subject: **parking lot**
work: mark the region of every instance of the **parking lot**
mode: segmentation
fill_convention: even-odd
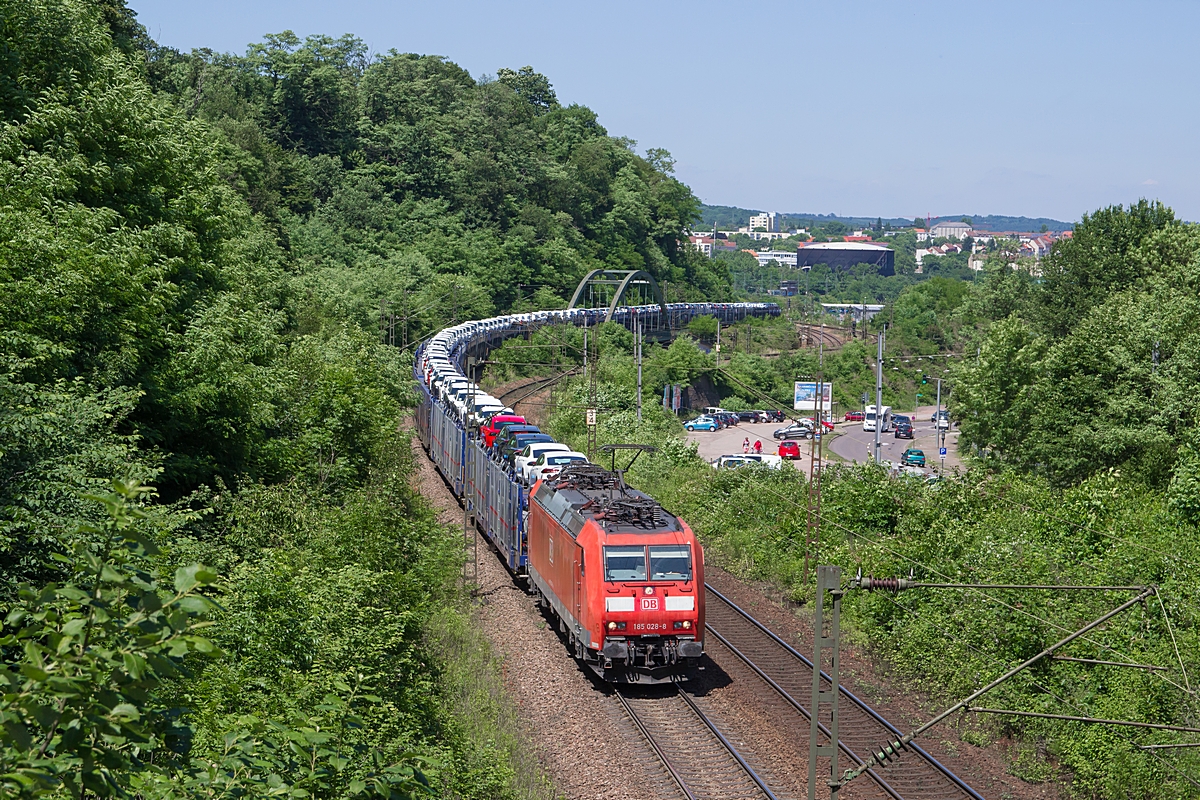
[[[714,432],[696,431],[686,433],[687,442],[697,442],[699,455],[709,463],[721,456],[742,453],[742,441],[749,437],[752,448],[756,440],[762,442],[764,454],[777,454],[779,442],[772,438],[772,432],[790,423],[744,423]],[[934,426],[930,420],[934,407],[920,407],[916,412],[903,412],[915,417],[915,436],[913,440],[895,438],[891,431],[882,436],[883,460],[898,463],[901,455],[906,448],[915,447],[923,450],[926,456],[925,475],[936,475],[941,464],[938,455],[938,439]],[[858,462],[870,460],[875,433],[862,431],[862,422],[837,422],[835,433],[825,436],[825,460]],[[946,436],[947,455],[944,465],[944,470],[951,471],[962,466],[957,451],[958,431],[953,427]],[[787,462],[807,476],[810,467],[812,440],[797,440],[801,454],[801,459]]]
[[[705,431],[695,431],[686,433],[687,442],[697,442],[700,456],[707,462],[711,462],[723,455],[742,454],[743,439],[749,438],[752,449],[755,441],[761,441],[763,454],[777,454],[779,442],[772,438],[772,432],[787,425],[789,423],[744,423],[713,432]],[[800,459],[788,462],[807,476],[810,466],[811,440],[797,440],[802,455]]]

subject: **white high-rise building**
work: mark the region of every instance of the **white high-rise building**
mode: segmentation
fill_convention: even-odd
[[[774,232],[778,231],[778,213],[774,212],[769,212],[761,214],[750,216],[749,228],[752,231],[757,228],[763,228],[767,232]]]

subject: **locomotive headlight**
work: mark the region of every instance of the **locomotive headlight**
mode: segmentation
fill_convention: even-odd
[[[686,629],[691,629],[692,624],[690,620],[684,620],[682,624],[683,629],[688,630]]]
[[[617,623],[614,621],[608,621],[607,626],[608,630],[613,631],[617,629]]]

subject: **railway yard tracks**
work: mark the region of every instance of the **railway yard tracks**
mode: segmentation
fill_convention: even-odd
[[[734,800],[777,800],[776,796],[714,722],[685,690],[676,686],[639,688],[616,687],[615,695],[626,713],[673,780],[683,797],[689,800],[725,799]]]
[[[807,759],[807,744],[809,727],[807,701],[811,697],[812,663],[714,588],[707,585],[706,614],[709,655],[720,663],[726,652],[767,686],[762,699],[777,707],[776,718],[792,717],[796,732],[797,758]],[[979,794],[914,743],[882,766],[874,769],[847,787],[855,797],[880,797],[895,800],[946,800],[963,798],[984,800]],[[902,734],[853,694],[841,686],[839,706],[839,746],[842,768],[860,766],[873,750]],[[823,679],[823,689],[829,689],[829,683]],[[828,775],[826,762],[821,775]]]

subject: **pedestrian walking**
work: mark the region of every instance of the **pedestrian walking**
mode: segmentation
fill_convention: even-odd
[[[750,441],[748,437],[745,437],[743,444],[743,453],[747,455],[750,451]]]
[[[755,455],[762,455],[762,440],[756,440],[754,447]]]

